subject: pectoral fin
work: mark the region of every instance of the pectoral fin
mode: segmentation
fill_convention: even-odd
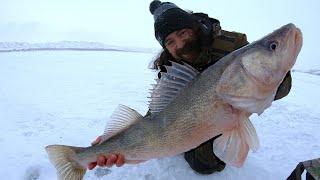
[[[223,132],[222,136],[219,137],[214,141],[213,146],[213,150],[216,156],[226,163],[234,166],[241,167],[243,164],[248,154],[249,149],[251,149],[255,152],[259,147],[259,142],[255,129],[249,119],[245,119],[240,122],[238,126],[228,131],[224,132]]]

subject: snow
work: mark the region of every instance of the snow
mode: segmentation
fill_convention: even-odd
[[[146,69],[150,61],[156,54],[148,53],[118,52],[109,51],[105,52],[71,51],[39,51],[37,52],[22,52],[0,53],[0,133],[1,160],[0,176],[8,180],[24,179],[29,180],[47,180],[56,179],[55,170],[49,161],[44,146],[52,144],[64,144],[78,146],[89,146],[91,141],[101,134],[109,117],[118,104],[123,104],[135,109],[143,115],[147,110],[148,93],[156,73]],[[157,179],[161,180],[188,179],[235,179],[239,180],[256,179],[285,179],[295,167],[298,162],[319,157],[320,141],[320,107],[319,103],[320,77],[316,74],[320,70],[301,71],[297,69],[292,73],[293,85],[290,95],[276,102],[260,116],[254,115],[250,118],[255,126],[260,139],[261,147],[256,153],[249,152],[248,157],[243,167],[239,168],[228,166],[220,173],[205,176],[194,173],[189,167],[181,155],[150,161],[136,165],[126,165],[120,168],[115,167],[108,169],[99,168],[87,172],[85,179],[139,179],[150,180]]]

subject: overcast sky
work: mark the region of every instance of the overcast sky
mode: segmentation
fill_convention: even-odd
[[[150,0],[119,0],[115,1],[99,0],[9,0],[0,0],[0,42],[7,41],[41,42],[66,40],[85,41],[96,41],[110,44],[151,47],[160,47],[154,37],[153,24],[153,18],[149,11],[149,6]],[[187,9],[197,12],[204,12],[215,18],[220,20],[222,28],[226,30],[235,31],[246,33],[249,41],[251,42],[258,39],[283,25],[291,22],[300,27],[304,35],[304,45],[303,50],[300,55],[309,61],[320,66],[320,55],[319,51],[320,35],[320,1],[316,0],[303,1],[301,0],[267,0],[263,1],[251,0],[226,0],[222,1],[212,0],[183,0],[185,1],[171,0],[177,5],[183,9]]]

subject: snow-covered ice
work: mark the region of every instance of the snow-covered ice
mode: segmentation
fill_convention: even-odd
[[[65,144],[79,146],[88,146],[92,140],[102,133],[106,122],[117,105],[121,103],[137,110],[143,115],[147,110],[148,92],[156,74],[146,68],[155,54],[126,52],[112,52],[42,51],[40,52],[30,52],[0,53],[0,145],[1,149],[0,162],[0,177],[9,180],[23,179],[28,180],[47,180],[56,179],[55,171],[46,154],[44,147],[50,144]],[[250,152],[247,160],[242,168],[237,168],[228,166],[220,173],[205,176],[194,173],[188,166],[181,155],[150,161],[136,165],[126,165],[120,168],[115,167],[108,169],[98,168],[92,171],[88,171],[85,178],[90,180],[99,179],[139,179],[148,180],[159,179],[163,180],[172,179],[220,179],[224,180],[229,179],[245,180],[250,179],[285,179],[299,162],[310,159],[320,157],[320,107],[319,102],[320,76],[297,70],[292,73],[293,81],[293,86],[289,95],[281,100],[277,101],[260,116],[254,115],[251,118],[255,126],[260,140],[261,146],[257,153]]]

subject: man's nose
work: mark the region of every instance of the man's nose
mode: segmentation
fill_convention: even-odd
[[[176,49],[180,49],[183,48],[183,47],[185,43],[183,40],[179,39],[176,41]]]

